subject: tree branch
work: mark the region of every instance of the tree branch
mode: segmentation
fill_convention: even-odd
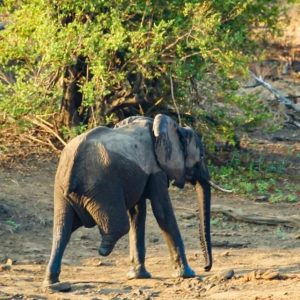
[[[252,72],[250,72],[251,77],[260,85],[261,85],[267,89],[277,98],[279,102],[283,104],[287,107],[293,109],[298,112],[300,112],[300,106],[294,103],[286,97],[285,96],[281,94],[281,92],[276,89],[269,83],[263,80],[261,76],[257,76]]]
[[[234,219],[242,222],[258,224],[263,225],[283,225],[289,227],[293,227],[300,228],[300,217],[296,215],[283,216],[273,215],[259,215],[254,213],[246,212],[240,209],[235,209],[231,207],[220,205],[214,204],[211,209],[212,213],[221,213]]]
[[[177,105],[174,95],[174,90],[173,83],[172,74],[170,74],[170,83],[171,91],[171,95],[173,102],[178,118],[178,122],[181,127],[182,125],[181,118],[178,106]]]

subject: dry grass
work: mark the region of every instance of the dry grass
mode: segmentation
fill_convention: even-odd
[[[33,158],[47,159],[51,159],[58,156],[62,148],[61,144],[54,135],[48,132],[44,129],[38,126],[37,125],[29,129],[27,129],[23,132],[19,126],[15,125],[5,126],[6,127],[1,128],[0,141],[0,166],[7,167],[12,167],[21,162],[25,161],[29,161]]]

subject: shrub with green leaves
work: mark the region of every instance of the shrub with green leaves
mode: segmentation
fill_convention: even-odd
[[[227,189],[231,189],[238,194],[244,194],[247,199],[253,200],[263,195],[270,203],[283,202],[296,202],[300,200],[300,187],[297,183],[297,179],[299,175],[292,174],[290,169],[293,164],[290,160],[282,158],[280,159],[275,159],[270,155],[259,153],[259,154],[252,151],[245,151],[241,152],[237,151],[232,151],[229,158],[227,158],[226,163],[220,166],[214,165],[210,163],[210,169],[212,178]]]
[[[280,1],[257,0],[253,1],[229,0],[177,0],[167,1],[145,0],[91,1],[75,0],[5,0],[1,2],[0,12],[5,22],[5,29],[0,31],[0,112],[17,121],[29,114],[47,115],[57,113],[62,127],[92,125],[112,123],[128,115],[139,114],[151,115],[160,112],[176,115],[178,109],[184,122],[191,123],[203,131],[213,128],[215,133],[227,140],[233,140],[233,128],[256,123],[267,116],[267,109],[256,99],[236,94],[239,79],[246,74],[249,61],[262,50],[256,46],[267,33],[276,33]]]

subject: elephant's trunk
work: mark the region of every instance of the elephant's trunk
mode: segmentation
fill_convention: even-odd
[[[211,195],[211,189],[210,184],[206,181],[196,182],[196,188],[198,200],[199,208],[199,225],[200,239],[200,243],[205,259],[205,271],[210,271],[212,264],[212,251],[211,247],[210,224],[210,217]]]

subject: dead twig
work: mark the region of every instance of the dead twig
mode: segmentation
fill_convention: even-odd
[[[50,147],[56,152],[60,152],[59,148],[58,150],[56,146],[55,148],[55,146],[51,141],[49,138],[47,140]]]
[[[279,102],[283,104],[287,107],[293,109],[298,112],[300,112],[300,106],[294,103],[286,97],[283,95],[282,95],[280,91],[279,91],[275,88],[269,83],[263,80],[261,76],[257,76],[252,72],[250,72],[251,77],[260,85],[261,85],[267,89],[277,98]]]
[[[23,135],[24,138],[28,140],[36,142],[36,143],[49,146],[49,145],[48,143],[33,136],[29,135]]]
[[[54,125],[43,119],[39,116],[35,116],[36,120],[37,119],[44,124],[51,128],[54,128]]]
[[[51,134],[57,138],[61,143],[64,146],[66,146],[67,143],[49,126],[45,124],[46,123],[40,121],[36,119],[31,119],[28,117],[26,117],[26,120],[30,121],[30,122],[39,127],[43,129],[47,132]]]
[[[163,100],[163,98],[158,99],[146,112],[146,115],[150,115],[148,114],[157,107]]]
[[[42,145],[49,146],[56,152],[60,152],[60,150],[55,147],[55,146],[48,137],[46,141],[44,141],[35,137],[31,135],[26,134],[28,135],[23,135],[23,139],[24,138],[27,140],[33,141],[37,143]]]
[[[178,118],[178,122],[181,127],[182,125],[181,118],[178,106],[177,105],[174,95],[174,88],[173,83],[172,74],[170,74],[170,83],[171,91],[171,95],[173,102]]]

